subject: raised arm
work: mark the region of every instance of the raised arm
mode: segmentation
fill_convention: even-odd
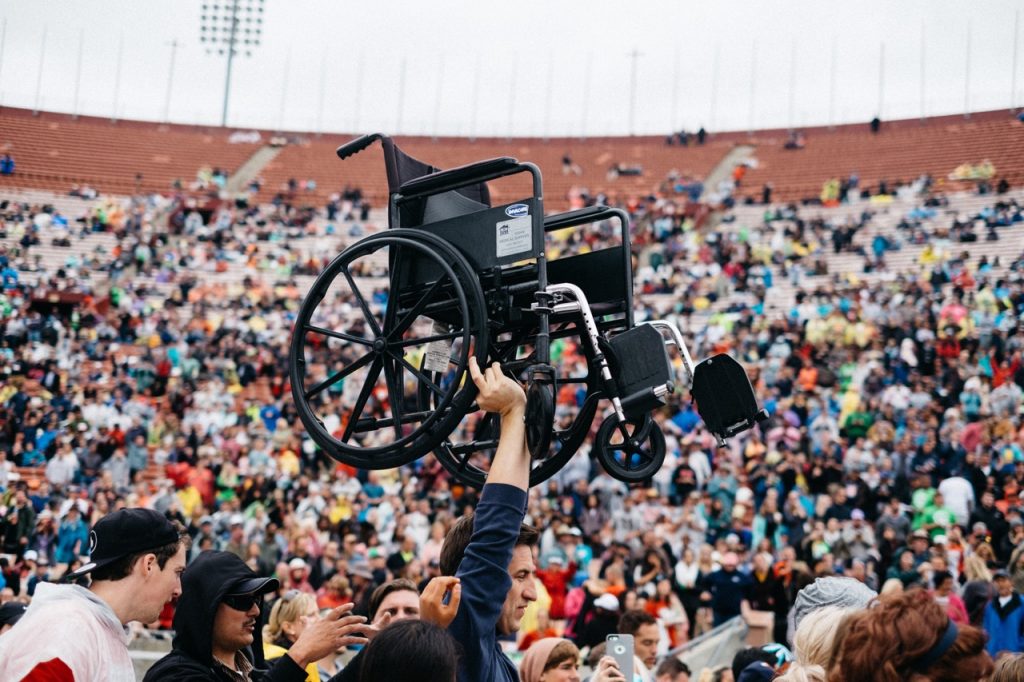
[[[521,386],[503,373],[497,362],[481,371],[475,358],[471,356],[469,366],[471,376],[478,389],[477,405],[485,411],[498,413],[502,419],[498,446],[487,477],[487,483],[501,483],[514,486],[524,491],[528,490],[531,465],[531,458],[526,444],[525,421],[526,396]]]

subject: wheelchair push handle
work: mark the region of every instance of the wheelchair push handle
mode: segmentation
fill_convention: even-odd
[[[375,133],[362,136],[340,146],[336,151],[337,155],[343,160],[363,150],[379,139],[381,139],[385,136],[379,133]]]

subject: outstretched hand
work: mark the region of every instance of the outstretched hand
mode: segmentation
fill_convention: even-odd
[[[451,576],[440,576],[432,579],[426,587],[420,597],[420,615],[422,620],[427,621],[446,629],[456,616],[461,598],[461,584],[459,578]],[[444,603],[445,595],[449,596],[448,603]]]
[[[500,365],[497,361],[482,371],[479,366],[475,357],[471,357],[469,363],[470,374],[478,390],[477,403],[480,409],[489,412],[495,412],[504,417],[513,413],[517,410],[525,410],[526,400],[525,392],[520,384],[503,373]]]
[[[323,617],[316,620],[308,625],[289,650],[288,654],[303,668],[307,665],[343,648],[352,645],[362,645],[368,642],[367,638],[359,634],[367,628],[365,617],[350,615],[355,604],[349,603],[332,610]]]

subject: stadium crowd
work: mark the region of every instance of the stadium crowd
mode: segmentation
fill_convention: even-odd
[[[913,670],[932,680],[982,679],[998,654],[1023,652],[1024,593],[1024,351],[1017,323],[1024,307],[1024,287],[1011,253],[1003,264],[973,261],[954,246],[965,228],[995,233],[1020,227],[1021,206],[1002,197],[975,215],[949,217],[929,194],[878,244],[869,202],[851,207],[849,220],[827,221],[795,206],[770,206],[759,225],[703,227],[701,214],[671,192],[622,202],[633,218],[639,319],[668,316],[693,330],[693,355],[727,352],[744,362],[771,420],[718,449],[684,394],[657,416],[669,446],[665,466],[647,483],[630,487],[604,473],[583,448],[559,474],[533,489],[478,492],[452,481],[431,457],[397,470],[361,472],[320,457],[298,420],[286,382],[288,337],[301,294],[291,276],[317,272],[330,239],[374,229],[363,220],[337,222],[288,205],[205,209],[149,197],[94,204],[82,221],[45,207],[8,204],[0,211],[8,247],[0,247],[0,605],[0,628],[17,619],[42,586],[69,577],[88,559],[91,530],[114,510],[142,507],[181,532],[170,544],[188,560],[177,606],[131,611],[139,638],[177,630],[174,657],[210,657],[211,607],[221,602],[250,617],[241,628],[262,626],[267,661],[301,649],[292,659],[312,679],[386,679],[385,644],[407,653],[413,641],[443,654],[450,643],[428,623],[445,626],[476,664],[497,670],[492,679],[515,679],[494,641],[495,623],[524,680],[573,680],[582,650],[596,681],[623,679],[618,664],[602,655],[607,634],[632,634],[643,680],[687,680],[691,673],[667,652],[736,617],[768,612],[773,642],[794,647],[745,650],[731,669],[693,671],[693,679],[859,679],[857,670],[886,661],[887,680],[906,679]],[[516,613],[481,626],[475,614],[489,610],[444,548],[470,510],[480,519],[515,506],[535,534],[509,546],[513,586],[493,582],[490,604],[517,590]],[[84,294],[77,306],[39,306],[26,276],[38,267],[33,248],[90,231],[116,233],[118,248],[38,275],[47,289]],[[884,268],[885,254],[902,243],[929,244],[915,270],[870,283],[838,275],[813,289],[801,288],[804,273],[827,271],[827,252],[859,252],[868,268]],[[560,254],[601,247],[613,233],[598,224],[551,247]],[[791,307],[766,315],[765,296],[781,276],[799,287]],[[231,260],[254,276],[231,284],[201,277]],[[326,241],[305,255],[288,248],[288,239],[313,233]],[[358,200],[349,190],[333,216],[358,218]],[[569,341],[556,347],[558,364],[582,361]],[[523,545],[531,558],[524,575],[512,571]],[[367,646],[354,660],[338,654],[349,646]],[[444,612],[461,589],[461,615]],[[439,662],[434,679],[453,679]],[[401,622],[424,612],[426,625]],[[459,574],[462,584],[433,582]],[[577,397],[562,393],[563,410]],[[880,607],[864,609],[877,592]],[[166,300],[154,306],[154,286]]]

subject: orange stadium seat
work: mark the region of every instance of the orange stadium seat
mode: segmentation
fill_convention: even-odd
[[[75,184],[87,184],[102,193],[128,195],[140,190],[146,192],[168,192],[177,178],[186,186],[195,179],[196,172],[205,165],[233,172],[260,147],[252,144],[232,144],[228,142],[229,130],[180,125],[163,125],[150,122],[116,121],[94,117],[73,118],[69,115],[44,112],[34,116],[30,110],[5,108],[0,113],[0,151],[9,152],[17,162],[16,175],[0,177],[0,186],[43,189],[66,192]],[[136,174],[142,175],[136,184]]]
[[[918,120],[884,122],[879,134],[871,134],[867,124],[839,126],[834,129],[822,128],[801,129],[806,137],[806,146],[798,151],[784,148],[789,133],[784,130],[756,132],[751,136],[732,134],[730,138],[747,141],[756,147],[757,167],[749,169],[739,194],[743,196],[759,196],[763,183],[772,182],[774,201],[790,201],[819,196],[823,183],[832,178],[858,174],[860,187],[875,190],[883,179],[891,187],[898,182],[908,183],[924,173],[931,174],[939,187],[951,190],[968,189],[973,183],[947,181],[947,176],[963,163],[978,164],[987,159],[995,166],[997,178],[1005,177],[1012,187],[1024,184],[1024,125],[1003,111],[976,113],[967,119],[960,115]]]

